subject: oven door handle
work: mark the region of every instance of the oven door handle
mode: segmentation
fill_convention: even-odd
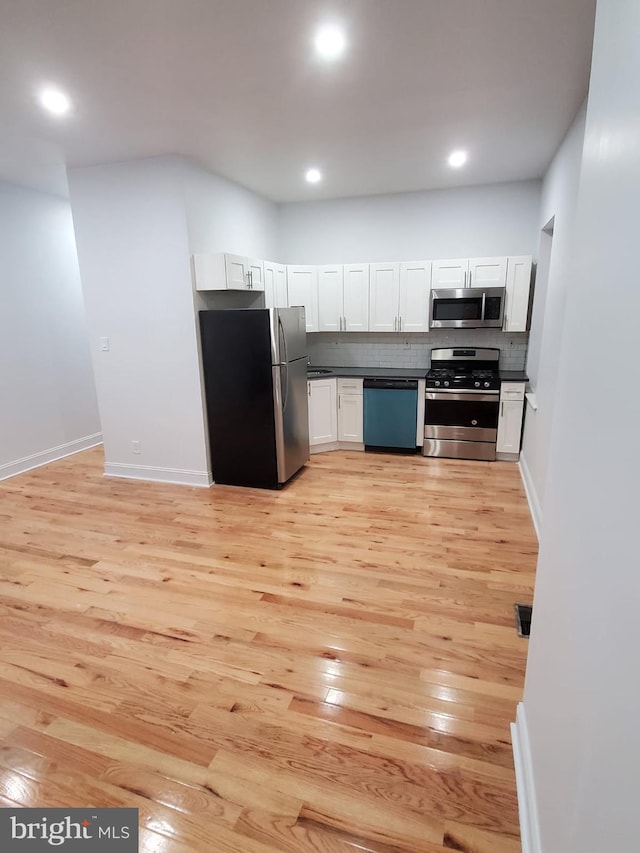
[[[499,400],[499,393],[473,392],[475,391],[459,392],[436,391],[438,392],[427,391],[424,398],[428,401],[444,401],[455,402],[459,401],[468,402],[485,402],[498,404]]]
[[[485,319],[486,303],[486,292],[483,291],[482,295],[481,316],[481,321],[484,322],[486,318]]]

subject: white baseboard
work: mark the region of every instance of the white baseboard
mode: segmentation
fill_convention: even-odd
[[[518,800],[522,853],[542,853],[539,826],[539,821],[532,766],[528,733],[524,704],[520,702],[517,709],[516,722],[511,724],[511,729]]]
[[[329,451],[332,451],[340,449],[340,445],[338,441],[334,442],[330,442],[319,444],[314,445],[310,445],[309,451],[311,455],[318,453]]]
[[[102,443],[102,433],[96,433],[22,458],[11,462],[0,465],[0,481],[34,469],[98,445]]]
[[[213,481],[210,472],[137,465],[135,466],[122,463],[106,463],[104,471],[105,476],[161,483],[202,487],[210,487]]]
[[[541,516],[542,516],[540,504],[530,471],[528,467],[524,452],[521,452],[518,465],[529,506],[538,541],[541,539]]]

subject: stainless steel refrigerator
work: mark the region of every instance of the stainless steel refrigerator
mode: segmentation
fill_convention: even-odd
[[[280,489],[309,459],[306,329],[304,308],[277,308],[273,309],[211,310],[199,312],[202,357],[212,472],[215,483]]]

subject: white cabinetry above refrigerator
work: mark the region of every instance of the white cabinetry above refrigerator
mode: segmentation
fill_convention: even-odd
[[[262,260],[226,253],[200,253],[193,255],[193,268],[196,290],[201,291],[231,290],[248,291],[264,291],[264,269]]]

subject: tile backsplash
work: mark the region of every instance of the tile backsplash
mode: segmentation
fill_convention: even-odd
[[[330,366],[428,368],[430,361],[430,350],[439,347],[496,347],[500,349],[500,367],[504,370],[521,370],[525,368],[529,333],[505,333],[499,330],[480,329],[476,330],[434,330],[428,333],[401,334],[393,333],[311,333],[307,335],[308,351],[312,364]]]

